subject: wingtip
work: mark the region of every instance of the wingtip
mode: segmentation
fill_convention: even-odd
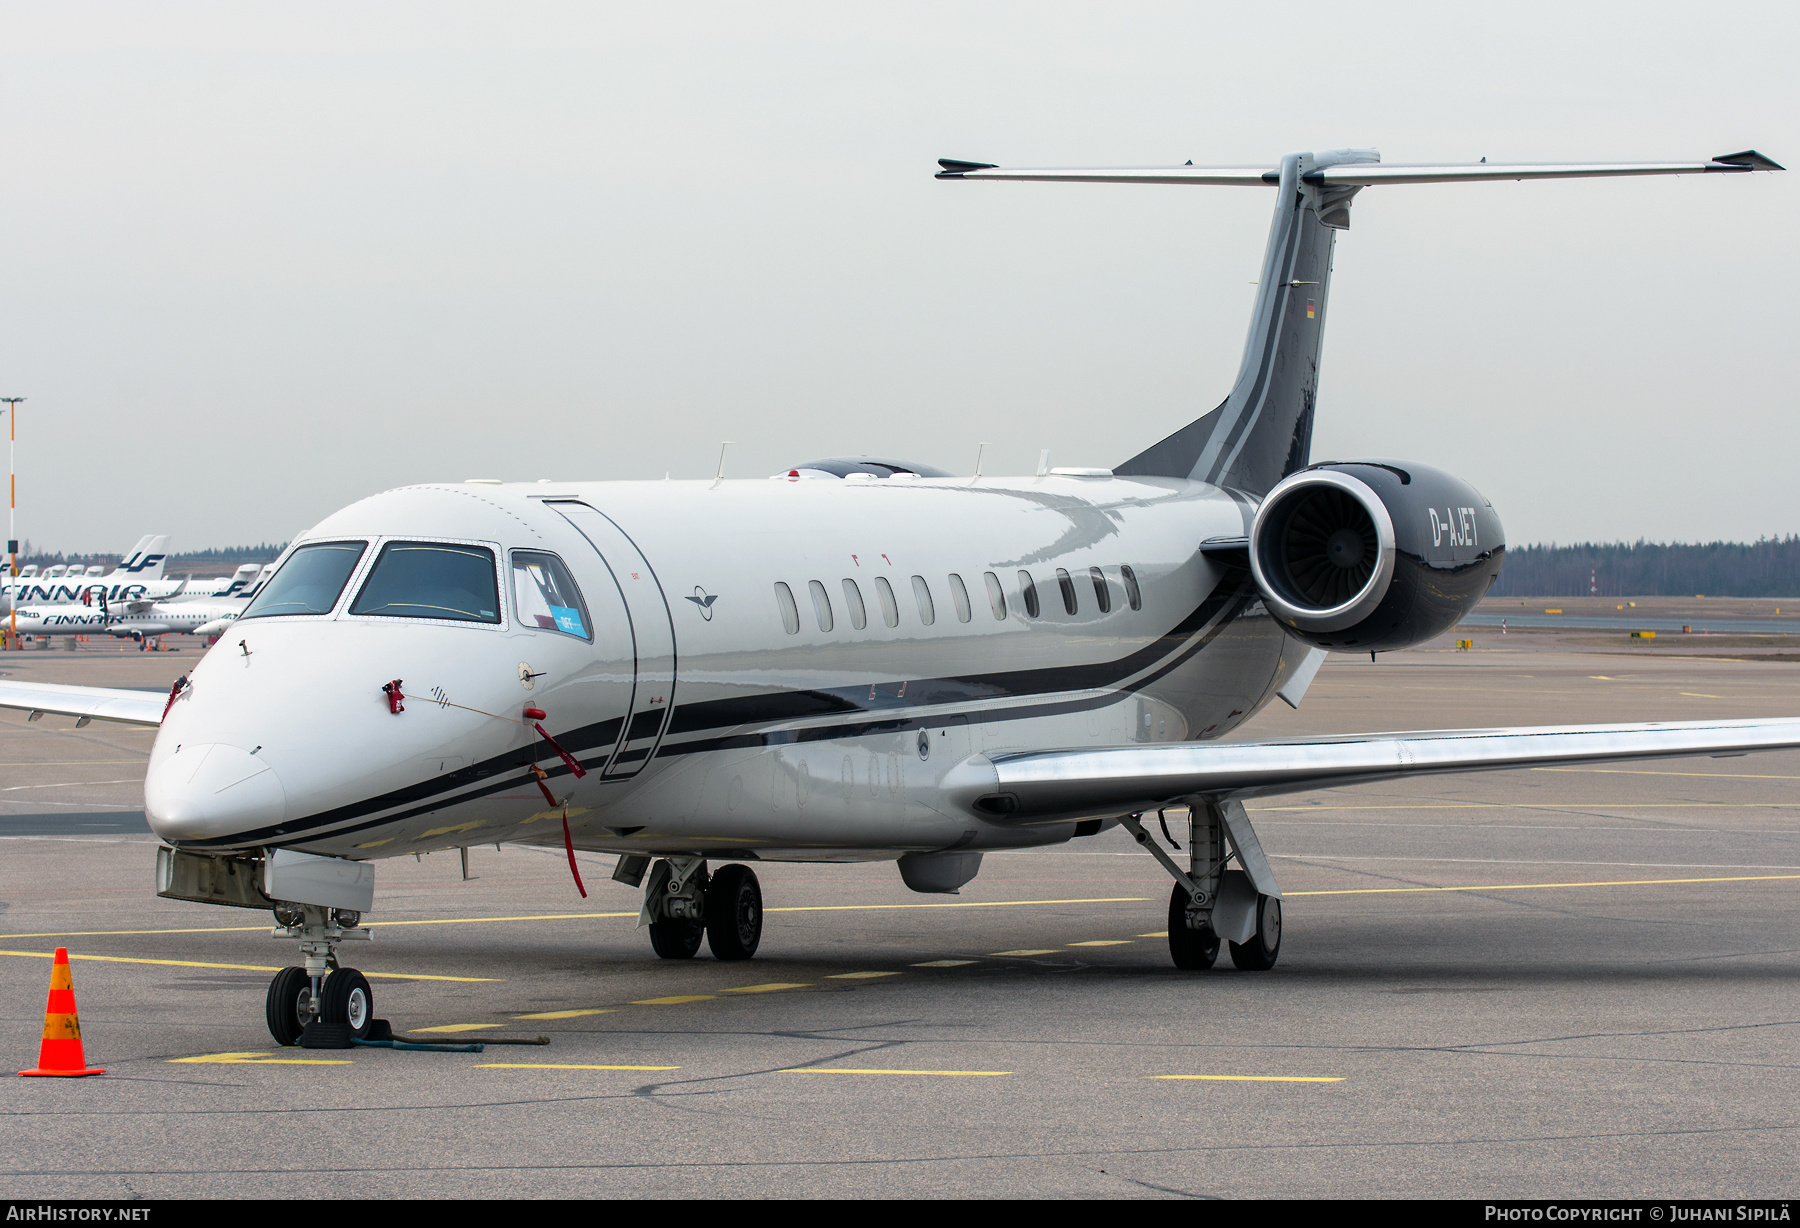
[[[939,179],[958,179],[968,172],[995,168],[996,164],[974,162],[944,158],[939,158],[938,163],[942,169],[933,176]]]
[[[1714,163],[1728,166],[1739,167],[1750,170],[1766,170],[1780,171],[1786,168],[1753,149],[1717,156],[1712,159]]]

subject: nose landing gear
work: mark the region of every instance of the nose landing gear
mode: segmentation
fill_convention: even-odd
[[[692,959],[704,936],[715,958],[724,961],[752,959],[760,943],[764,911],[759,883],[749,866],[729,864],[710,877],[704,861],[696,857],[672,857],[657,862],[647,881],[641,921],[649,929],[653,949],[662,959]]]
[[[366,978],[359,970],[339,967],[334,947],[343,940],[368,940],[369,934],[356,912],[308,905],[283,904],[277,908],[274,936],[300,938],[306,965],[281,969],[271,982],[266,1001],[266,1020],[272,1037],[281,1045],[326,1048],[348,1048],[353,1039],[368,1038],[375,1023],[372,991]]]

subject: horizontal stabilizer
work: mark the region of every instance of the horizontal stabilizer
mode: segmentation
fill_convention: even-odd
[[[942,169],[935,177],[942,179],[980,179],[1057,182],[1137,183],[1274,186],[1279,182],[1279,170],[1267,167],[1196,167],[1190,164],[1174,167],[1061,169],[1047,168],[1004,168],[989,164],[958,162],[940,158]]]
[[[1346,162],[1307,169],[1300,176],[1301,182],[1321,187],[1363,187],[1392,184],[1466,182],[1750,172],[1785,169],[1762,154],[1751,150],[1709,159],[1663,162],[1585,163],[1487,163],[1393,165],[1367,162]],[[1013,168],[940,160],[939,178],[1059,182],[1175,184],[1226,186],[1276,186],[1281,179],[1278,167],[1201,167],[1191,166],[1120,168]]]
[[[1717,156],[1711,160],[1716,163],[1730,165],[1740,165],[1753,170],[1784,170],[1784,167],[1754,150],[1746,150],[1737,153]]]
[[[1384,164],[1376,148],[1346,148],[1284,155],[1277,165],[1050,168],[1019,168],[943,159],[939,179],[1269,187],[1276,190],[1275,209],[1239,375],[1223,403],[1112,468],[1116,475],[1186,479],[1258,498],[1309,462],[1335,235],[1350,228],[1353,200],[1366,188],[1380,185],[1653,176],[1781,170],[1780,165],[1755,150],[1685,161],[1549,163]],[[1232,551],[1217,548],[1207,552],[1221,558]]]
[[[1800,747],[1800,718],[1732,721],[1533,727],[1393,733],[1264,742],[1223,742],[1022,752],[975,758],[958,768],[957,793],[977,812],[1004,823],[1083,819],[1146,811],[1196,796],[1220,799],[1277,795],[1419,775],[1678,756],[1731,754]]]

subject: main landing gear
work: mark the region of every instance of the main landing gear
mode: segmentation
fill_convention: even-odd
[[[1184,970],[1206,970],[1215,964],[1222,944],[1228,945],[1233,964],[1242,971],[1265,971],[1273,968],[1280,954],[1282,930],[1281,899],[1273,875],[1240,802],[1193,799],[1190,808],[1189,867],[1185,872],[1151,837],[1136,814],[1120,822],[1175,878],[1168,909],[1168,940],[1172,961]]]
[[[360,927],[360,915],[354,911],[284,903],[275,908],[276,936],[300,937],[305,966],[282,968],[271,981],[266,1002],[266,1020],[272,1037],[282,1046],[300,1045],[311,1048],[348,1048],[354,1039],[368,1039],[375,1027],[372,991],[366,977],[357,969],[339,967],[335,950],[338,941],[368,939],[368,929]]]
[[[665,960],[693,958],[704,936],[715,958],[724,961],[752,959],[760,943],[764,910],[758,880],[749,866],[729,864],[710,876],[703,858],[677,856],[657,861],[646,884],[641,922],[648,926],[654,951]]]

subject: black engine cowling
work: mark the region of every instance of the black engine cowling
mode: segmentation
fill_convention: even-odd
[[[1500,570],[1505,550],[1503,528],[1491,504],[1470,485],[1439,470],[1419,465],[1369,461],[1322,463],[1293,474],[1271,490],[1257,513],[1248,542],[1251,567],[1266,607],[1295,637],[1318,647],[1342,651],[1383,651],[1415,645],[1453,627],[1486,593]]]

